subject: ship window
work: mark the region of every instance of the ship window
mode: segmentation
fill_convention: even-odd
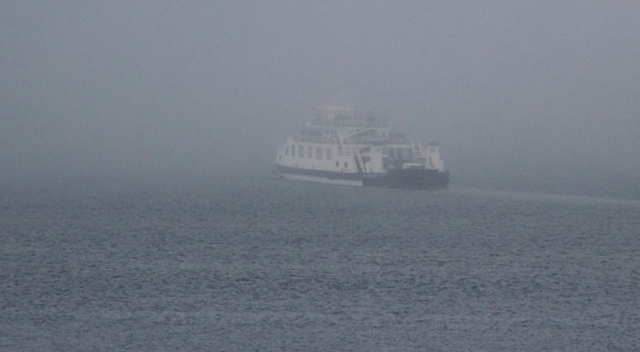
[[[332,158],[332,153],[331,155],[332,150],[330,148],[326,148],[326,154],[327,160],[331,160]]]
[[[311,146],[307,146],[307,157],[309,158],[313,158],[313,147]]]
[[[304,156],[304,146],[299,145],[298,148],[298,156],[301,158],[305,157]]]
[[[288,156],[289,150],[289,146],[287,146],[285,152],[285,156]]]
[[[292,145],[291,148],[291,154],[294,158],[296,154],[295,151],[295,145]]]
[[[348,168],[348,164],[346,161],[344,164],[344,168]]]
[[[321,160],[323,157],[323,148],[321,147],[316,147],[316,159],[317,159]]]
[[[336,167],[339,167],[339,161],[336,161]]]

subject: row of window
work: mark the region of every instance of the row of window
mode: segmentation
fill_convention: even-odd
[[[303,158],[305,157],[305,147],[301,145],[287,145],[285,152],[285,156],[288,156],[291,152],[291,156]],[[332,149],[323,147],[317,146],[315,148],[315,159],[322,160],[325,154],[327,160],[332,160]],[[306,146],[306,158],[314,158],[314,146]]]
[[[411,148],[394,148],[388,147],[390,148],[384,148],[384,153],[394,159],[400,159],[409,160],[413,159],[414,155],[414,150]]]

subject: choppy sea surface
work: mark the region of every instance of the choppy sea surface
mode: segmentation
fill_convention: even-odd
[[[269,177],[249,176],[194,182],[103,182],[0,189],[0,351],[636,351],[640,350],[640,200],[503,192],[453,187],[447,191],[414,191],[340,187],[281,181]]]

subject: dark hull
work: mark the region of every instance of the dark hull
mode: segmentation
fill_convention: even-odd
[[[386,174],[372,177],[365,176],[363,180],[363,185],[367,186],[410,189],[442,189],[446,188],[449,180],[449,175],[448,171],[440,172],[436,170],[414,169],[396,169],[389,170]]]
[[[292,175],[306,177],[310,181],[320,182],[325,179],[329,183],[335,183],[348,182],[359,185],[361,180],[362,186],[413,189],[441,189],[446,188],[449,180],[449,173],[435,170],[415,169],[393,169],[384,174],[375,174],[349,173],[298,168],[276,165],[274,168],[274,173],[280,176],[287,175]]]
[[[348,173],[342,172],[326,171],[311,169],[298,168],[290,167],[279,165],[274,165],[274,173],[279,174],[285,174],[305,176],[320,178],[325,178],[331,180],[361,181],[362,177],[360,173]]]

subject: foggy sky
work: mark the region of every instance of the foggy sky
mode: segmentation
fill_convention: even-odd
[[[640,177],[640,2],[579,0],[555,1],[128,1],[43,1],[1,0],[0,5],[0,165],[3,181],[74,176],[119,176],[192,173],[215,173],[224,168],[268,172],[278,144],[304,126],[315,105],[350,104],[364,112],[393,118],[393,126],[423,140],[438,142],[453,179],[470,180],[476,175],[608,175]]]

